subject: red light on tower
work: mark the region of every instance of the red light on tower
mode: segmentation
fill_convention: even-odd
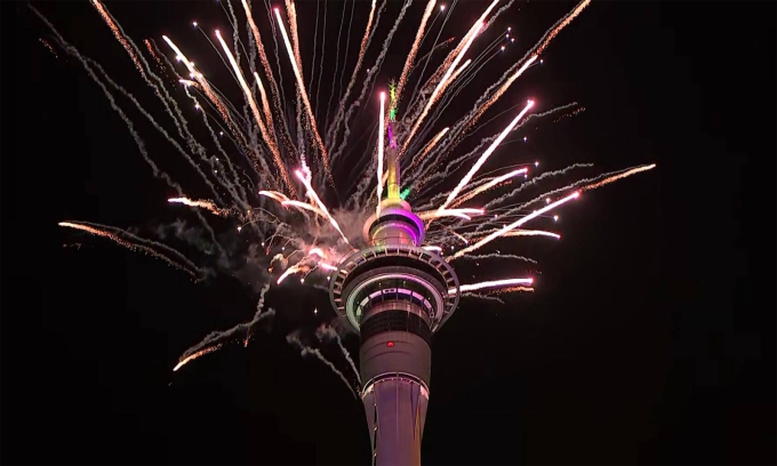
[[[387,347],[391,348],[392,347],[394,346],[394,342],[393,341],[389,341],[388,343],[387,341]]]

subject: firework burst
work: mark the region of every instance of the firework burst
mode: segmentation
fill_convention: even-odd
[[[524,188],[566,178],[570,171],[591,167],[587,163],[537,175],[538,164],[529,160],[483,173],[490,156],[531,120],[576,114],[583,108],[574,104],[529,113],[543,103],[530,100],[520,109],[513,109],[511,122],[464,154],[459,145],[468,134],[485,126],[479,121],[522,76],[542,61],[540,57],[555,37],[589,5],[583,0],[555,24],[521,58],[507,65],[500,78],[479,89],[477,75],[515,41],[511,27],[500,27],[500,17],[511,8],[514,0],[494,0],[485,4],[477,21],[462,24],[455,38],[441,40],[442,27],[449,21],[461,21],[454,10],[429,0],[420,15],[408,14],[412,0],[405,0],[395,19],[385,19],[385,9],[374,0],[353,5],[364,10],[364,30],[339,30],[337,57],[325,57],[326,46],[318,46],[318,30],[313,35],[314,60],[306,62],[299,41],[309,39],[297,27],[298,10],[291,0],[260,15],[247,0],[239,0],[243,10],[224,0],[224,10],[232,27],[232,35],[192,25],[204,34],[214,50],[202,51],[203,40],[168,36],[145,39],[141,49],[99,0],[90,1],[165,112],[166,123],[156,120],[126,88],[116,82],[101,66],[75,48],[36,10],[32,8],[51,30],[53,38],[42,43],[77,59],[127,125],[151,171],[178,193],[165,201],[192,210],[192,219],[212,242],[202,249],[203,266],[166,245],[113,227],[71,220],[60,225],[110,239],[120,245],[152,254],[200,279],[217,272],[234,274],[236,263],[258,265],[264,285],[254,319],[224,332],[214,332],[184,353],[175,369],[234,340],[248,344],[255,325],[275,312],[263,312],[264,294],[294,276],[307,286],[322,287],[341,259],[363,245],[362,224],[378,210],[384,196],[396,196],[411,202],[427,225],[425,248],[451,261],[467,258],[532,260],[502,252],[471,256],[500,237],[520,241],[524,235],[560,239],[559,233],[521,228],[593,189],[654,167],[647,165],[577,180],[527,200],[519,197]],[[122,104],[134,107],[196,171],[202,183],[188,180],[186,189],[155,164]],[[377,78],[401,23],[413,22],[417,32],[391,84]],[[205,53],[218,54],[235,81],[218,84],[238,88],[243,101],[232,102],[189,57]],[[319,97],[326,63],[340,64],[339,43],[359,35],[355,68],[334,71],[332,95],[339,93],[335,106]],[[463,285],[450,293],[470,294],[478,289],[505,292],[533,291],[532,277],[510,277]],[[254,245],[248,254],[220,243],[215,231],[225,218],[234,220],[234,229]],[[447,127],[437,124],[461,92],[479,95],[472,108]],[[402,186],[385,170],[393,162],[404,168]],[[355,156],[352,147],[364,148],[362,135],[374,134],[364,156]],[[288,337],[303,353],[324,357],[292,336]],[[381,42],[375,33],[387,20],[391,24]],[[200,113],[196,119],[190,119],[189,107]],[[290,66],[294,76],[280,76]],[[365,108],[373,112],[371,118],[363,118]],[[328,339],[342,343],[327,330]],[[200,195],[188,198],[190,189]]]

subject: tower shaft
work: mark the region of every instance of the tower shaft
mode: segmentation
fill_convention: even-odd
[[[429,397],[429,384],[431,372],[431,336],[454,311],[458,300],[458,279],[449,264],[437,254],[421,248],[425,233],[423,221],[411,211],[410,205],[400,198],[399,154],[396,147],[389,147],[387,154],[387,198],[382,201],[382,209],[365,222],[363,234],[370,246],[354,253],[340,262],[330,281],[330,298],[337,312],[345,316],[360,333],[360,374],[363,382],[362,395],[373,452],[373,464],[379,466],[415,466],[421,463],[421,443]]]
[[[362,340],[360,351],[360,372],[367,382],[361,392],[370,435],[374,465],[412,466],[421,464],[421,442],[429,398],[428,381],[431,365],[431,347],[421,337],[405,331],[387,331]],[[384,319],[388,317],[398,318],[397,314],[378,317]],[[387,314],[397,312],[388,310]]]

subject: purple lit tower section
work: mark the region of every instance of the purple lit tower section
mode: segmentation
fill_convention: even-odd
[[[364,226],[364,239],[371,245],[342,260],[330,280],[330,299],[336,311],[347,318],[360,335],[360,372],[363,383],[362,394],[373,452],[372,463],[381,466],[420,465],[420,449],[428,402],[431,370],[431,337],[453,313],[458,303],[459,281],[452,268],[437,253],[420,248],[425,234],[424,223],[399,196],[399,172],[396,147],[392,143],[387,152],[387,195],[378,212],[367,220]]]

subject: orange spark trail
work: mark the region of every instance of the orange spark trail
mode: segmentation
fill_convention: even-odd
[[[271,308],[264,312],[264,305],[265,295],[271,286],[267,283],[260,292],[260,296],[256,308],[256,312],[251,321],[241,323],[225,331],[218,331],[209,333],[202,341],[186,350],[179,359],[179,363],[174,369],[174,371],[181,367],[192,360],[221,348],[221,346],[230,340],[237,339],[237,333],[245,331],[245,337],[242,344],[246,347],[253,333],[254,328],[258,323],[275,315],[275,311]]]
[[[296,11],[294,2],[290,0],[285,0],[286,7],[288,16],[289,16],[290,31],[295,59],[300,70],[303,69],[300,55],[298,29]]]
[[[526,174],[529,170],[526,168],[515,170],[504,175],[497,177],[485,184],[465,194],[452,203],[452,206],[455,207],[481,193],[489,190],[495,187],[499,184],[521,174]]]
[[[520,229],[513,231],[509,232],[502,235],[504,237],[527,236],[544,236],[551,237],[556,239],[560,239],[561,235],[552,232],[541,230],[526,230]]]
[[[536,290],[532,287],[518,286],[514,287],[512,287],[496,290],[494,294],[501,294],[515,292],[533,292]]]
[[[288,35],[282,21],[279,10],[276,8],[274,10],[292,66],[298,85],[300,95],[302,98],[308,117],[308,123],[321,152],[324,163],[324,167],[331,184],[334,185],[334,181],[331,172],[329,164],[329,156],[323,141],[318,130],[315,117],[307,93],[301,71],[297,65]]]
[[[450,127],[446,127],[435,136],[427,145],[421,152],[418,156],[414,158],[409,168],[410,170],[425,157],[429,153],[448,131]]]
[[[481,167],[509,133],[518,123],[534,104],[534,102],[530,100],[524,108],[508,126],[503,131],[499,136],[477,161],[471,169],[449,195],[445,202],[440,208],[440,210],[447,208],[460,192],[470,181],[474,175]]]
[[[380,216],[382,198],[384,170],[383,166],[384,160],[384,148],[385,118],[385,99],[386,95],[385,92],[380,92],[380,111],[379,118],[380,123],[379,127],[378,144],[377,179],[378,177],[377,192],[377,203],[376,214]]]
[[[54,49],[53,48],[49,43],[49,42],[42,38],[39,38],[39,40],[54,56],[58,58],[58,56]]]
[[[203,349],[192,354],[188,356],[179,362],[173,369],[173,371],[176,371],[182,367],[186,364],[200,357],[205,355],[216,351],[222,347],[223,343],[216,344],[217,345]]]
[[[253,19],[251,10],[247,0],[240,0],[245,10],[249,25],[253,35],[255,44],[259,54],[260,61],[265,72],[265,75],[269,82],[274,106],[278,116],[281,118],[281,122],[286,122],[283,118],[283,108],[280,101],[280,93],[273,75],[272,69],[266,54],[258,27]],[[288,133],[288,128],[285,129]]]
[[[573,11],[568,14],[556,25],[546,35],[534,53],[537,55],[541,54],[553,38],[572,21],[589,5],[591,0],[584,0],[578,4]]]
[[[435,88],[424,109],[412,128],[405,140],[400,153],[404,152],[432,106],[441,94],[449,84],[449,79],[459,63],[484,25],[485,18],[500,0],[494,0],[477,21],[462,40],[463,45],[460,45],[454,50],[455,56],[454,60],[448,66],[447,70]],[[447,59],[445,65],[447,65]]]
[[[467,123],[467,127],[470,127],[475,124],[485,111],[497,101],[507,90],[528,68],[538,57],[538,55],[533,55],[511,76],[507,80],[492,96],[477,112]]]
[[[371,9],[368,17],[368,21],[365,29],[365,33],[362,39],[360,46],[359,56],[357,60],[357,63],[354,69],[354,77],[359,69],[364,57],[366,50],[367,43],[373,20],[376,7],[376,0],[372,0],[371,5]]]
[[[458,251],[453,256],[454,258],[459,257],[467,253],[477,249],[497,238],[521,226],[531,220],[573,199],[577,199],[580,194],[579,190],[568,196],[550,204],[543,208],[538,210],[527,216],[522,218],[515,222],[500,229],[480,240],[474,244]]]
[[[280,203],[284,206],[291,206],[299,208],[313,212],[321,216],[327,218],[324,212],[309,204],[300,201],[292,200],[287,200]]]
[[[129,55],[134,64],[145,80],[148,80],[140,61],[135,52],[131,47],[126,37],[122,33],[119,27],[112,18],[101,3],[97,0],[91,0],[92,4],[112,31],[117,40],[121,43]]]
[[[218,216],[227,217],[230,213],[229,209],[221,209],[216,206],[212,201],[204,200],[193,200],[183,197],[181,198],[172,198],[168,199],[168,203],[178,203],[193,207],[203,208]]]
[[[130,242],[124,240],[115,234],[102,230],[85,225],[68,222],[61,222],[57,225],[64,227],[76,229],[87,232],[94,235],[107,238],[131,250],[135,250],[138,246]]]
[[[298,265],[294,265],[290,267],[277,279],[276,284],[280,285],[287,277],[291,275],[300,271],[303,271],[303,266]]]
[[[151,43],[147,38],[143,42],[147,49],[149,53],[154,59],[157,64],[160,68],[164,68],[163,62],[156,52],[154,50]]]
[[[234,71],[255,119],[265,141],[274,159],[276,165],[280,171],[283,179],[291,193],[295,192],[294,188],[285,165],[282,159],[273,135],[269,133],[266,126],[262,120],[255,100],[245,79],[239,66],[226,43],[217,29],[215,33]]]
[[[450,76],[455,70],[455,68],[478,34],[473,32],[468,38],[461,50],[447,70],[443,77],[434,90],[427,103],[420,115],[416,120],[414,125],[404,141],[401,152],[404,152],[432,106],[436,101]],[[483,25],[482,21],[476,24],[478,31]]]
[[[468,244],[469,244],[469,241],[462,235],[452,230],[448,230],[448,231],[462,241],[463,243]]]
[[[285,207],[291,206],[311,211],[319,215],[328,219],[329,217],[321,210],[307,203],[295,200],[291,200],[286,196],[281,193],[274,191],[264,191],[264,190],[257,193],[264,196],[268,197],[278,202]]]
[[[194,277],[198,276],[197,272],[202,272],[193,264],[183,264],[178,262],[163,254],[149,246],[132,242],[120,237],[118,234],[91,226],[72,222],[59,222],[59,226],[80,230],[91,234],[109,239],[122,246],[132,251],[139,250],[147,253],[152,256],[160,259],[166,262],[170,265],[178,269],[186,272],[190,274]],[[158,245],[170,249],[166,245]],[[156,243],[145,240],[150,243]],[[142,240],[140,237],[138,240]]]
[[[397,84],[395,96],[395,101],[394,105],[398,106],[404,88],[409,74],[416,57],[421,39],[423,38],[427,23],[436,3],[436,0],[429,0],[429,1],[423,15],[414,41]]]
[[[518,285],[533,285],[533,278],[512,278],[510,279],[504,279],[492,281],[487,281],[474,284],[462,285],[459,288],[460,293],[473,291],[486,288],[491,288],[503,286]],[[455,294],[456,292],[455,288],[451,288],[448,294]]]
[[[629,176],[655,168],[656,167],[655,163],[647,166],[639,167],[632,169],[617,175],[612,176],[596,183],[582,187],[580,190],[582,192],[598,188],[605,185]]]
[[[257,83],[259,89],[262,102],[263,109],[268,130],[271,134],[275,134],[272,113],[270,107],[269,102],[267,98],[263,84],[257,72],[254,72],[254,76]]]

